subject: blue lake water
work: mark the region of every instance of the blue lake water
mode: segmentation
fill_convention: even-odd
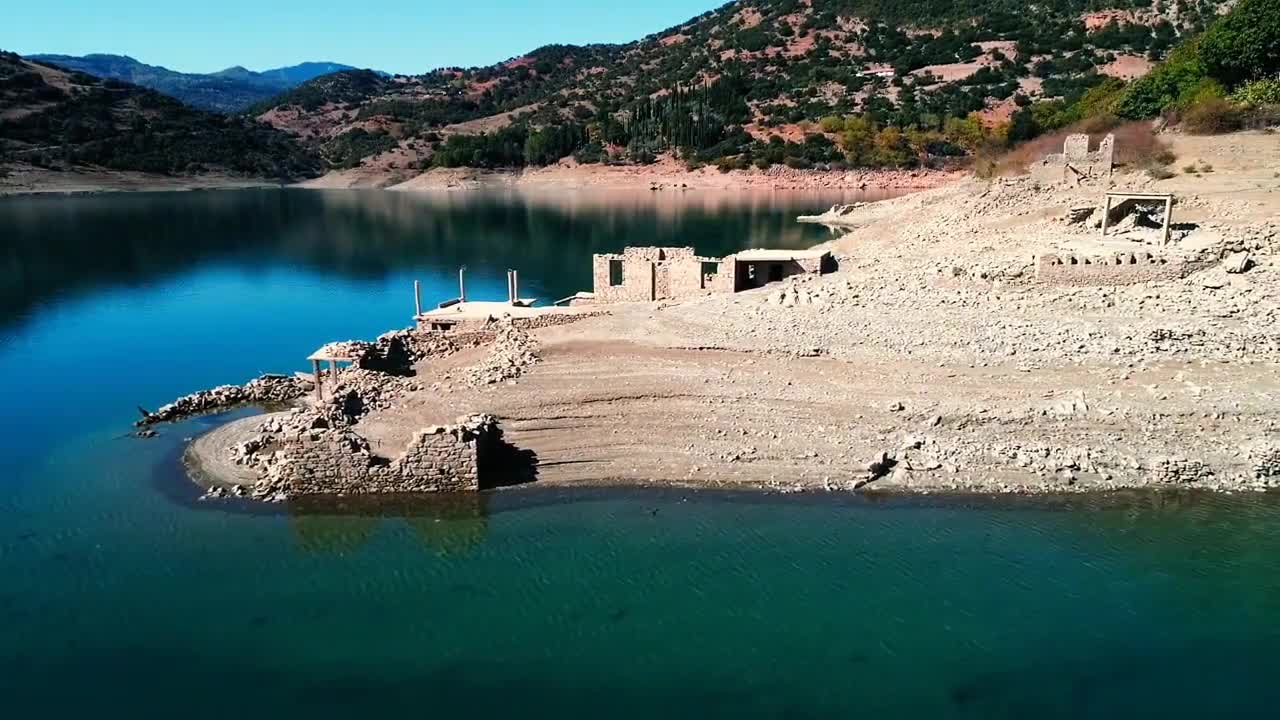
[[[375,192],[248,191],[0,200],[0,561],[0,705],[15,716],[378,717],[403,714],[655,717],[1273,717],[1280,696],[1280,505],[1273,496],[1133,495],[1067,499],[899,498],[523,488],[449,501],[308,506],[203,505],[183,477],[178,457],[186,440],[226,418],[203,418],[165,428],[148,442],[126,436],[137,410],[202,387],[305,366],[306,354],[325,341],[374,335],[409,323],[414,278],[428,301],[456,295],[456,267],[467,264],[469,296],[502,298],[507,267],[521,270],[522,294],[554,299],[590,285],[589,255],[633,244],[690,244],[711,255],[751,246],[807,246],[825,235],[791,220],[840,199],[827,196],[591,195],[533,199],[511,195],[414,196]]]

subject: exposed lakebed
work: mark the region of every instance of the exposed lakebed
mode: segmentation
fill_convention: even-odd
[[[711,255],[751,246],[808,246],[825,231],[791,222],[845,197],[777,195],[744,199],[569,196],[552,202],[505,196],[240,191],[0,200],[0,289],[0,455],[10,472],[0,483],[0,683],[7,707],[54,717],[130,707],[136,715],[319,717],[437,712],[493,717],[514,708],[534,717],[591,711],[612,716],[1185,717],[1262,715],[1280,700],[1273,678],[1280,641],[1280,505],[1272,495],[1140,494],[1073,499],[956,499],[519,488],[455,501],[272,507],[197,503],[178,462],[185,440],[227,419],[209,416],[166,427],[154,441],[126,437],[136,404],[153,405],[194,389],[302,367],[306,353],[325,341],[374,335],[409,322],[412,279],[423,280],[427,299],[451,295],[457,266],[466,263],[472,295],[502,296],[503,270],[518,267],[526,293],[553,300],[590,284],[588,255],[632,244],[692,244]]]

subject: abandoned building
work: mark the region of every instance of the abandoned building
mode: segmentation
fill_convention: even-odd
[[[569,299],[574,304],[687,299],[706,295],[732,293],[759,287],[798,274],[817,274],[830,271],[833,263],[830,253],[820,250],[783,250],[761,249],[748,250],[722,258],[698,256],[691,247],[627,247],[621,254],[593,254],[593,292],[578,294]]]
[[[1054,185],[1063,184],[1074,185],[1085,179],[1107,178],[1111,176],[1114,157],[1114,135],[1108,134],[1102,138],[1096,150],[1090,151],[1090,143],[1088,134],[1071,134],[1065,139],[1062,153],[1049,154],[1031,167],[1031,176],[1041,183]]]

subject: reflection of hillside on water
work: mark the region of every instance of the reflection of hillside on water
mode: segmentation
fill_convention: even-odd
[[[488,496],[482,493],[387,496],[351,496],[339,498],[313,497],[295,498],[287,504],[289,523],[300,548],[318,554],[341,554],[364,547],[377,533],[402,522],[408,524],[424,547],[442,554],[459,553],[481,545],[486,540],[488,525],[487,514]]]
[[[833,198],[820,193],[585,191],[409,193],[361,191],[247,190],[207,192],[119,194],[65,198],[10,198],[0,201],[0,225],[6,229],[6,241],[0,249],[0,325],[8,324],[35,306],[101,287],[151,284],[216,263],[258,271],[281,265],[358,279],[379,278],[416,269],[454,272],[458,265],[519,267],[524,275],[553,291],[582,289],[590,284],[590,253],[616,251],[627,245],[692,245],[705,255],[724,255],[746,247],[802,247],[823,239],[820,231],[794,222],[796,213],[822,211]]]

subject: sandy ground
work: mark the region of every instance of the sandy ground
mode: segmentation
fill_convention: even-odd
[[[539,361],[513,382],[476,388],[465,371],[483,358],[483,348],[423,363],[417,373],[424,386],[356,425],[378,453],[394,458],[415,429],[479,411],[499,415],[509,441],[538,455],[538,483],[602,483],[752,486],[785,489],[854,489],[1079,491],[1191,480],[1204,487],[1246,486],[1280,441],[1280,265],[1280,191],[1274,134],[1250,133],[1215,139],[1174,137],[1175,152],[1215,166],[1212,177],[1181,175],[1158,183],[1134,174],[1114,178],[1121,188],[1176,192],[1179,246],[1234,238],[1250,244],[1253,261],[1248,272],[1229,276],[1216,266],[1173,281],[1113,287],[1054,286],[1033,282],[1030,262],[1037,252],[1096,243],[1096,230],[1065,222],[1065,209],[1099,201],[1106,184],[1073,189],[1036,187],[1027,180],[971,181],[873,204],[854,214],[845,235],[827,244],[839,260],[839,271],[741,293],[679,302],[608,305],[611,314],[533,332]]]

